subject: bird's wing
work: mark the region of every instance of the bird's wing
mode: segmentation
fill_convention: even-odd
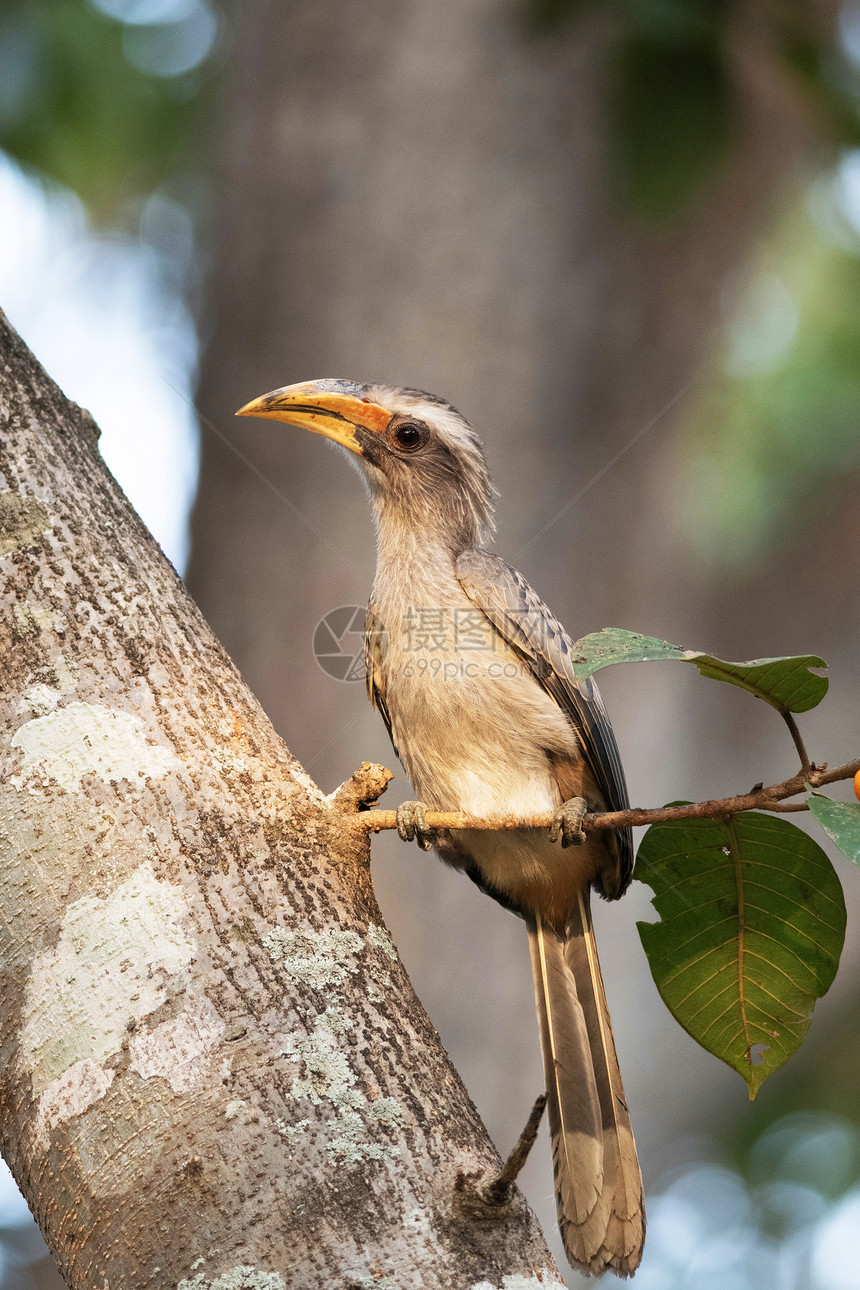
[[[598,690],[591,678],[577,679],[572,659],[573,644],[562,626],[521,574],[496,555],[477,548],[463,552],[457,560],[456,575],[468,597],[480,608],[500,635],[525,661],[533,676],[563,709],[578,737],[584,758],[603,797],[607,810],[625,810],[629,805],[625,777],[612,728]],[[609,896],[620,895],[629,883],[633,865],[632,833],[629,829],[618,830],[620,882],[618,889],[604,892]]]
[[[393,738],[391,718],[387,705],[384,676],[384,661],[387,638],[384,624],[378,616],[371,599],[365,614],[364,656],[367,694],[371,705],[379,711],[384,721],[396,755],[400,756]]]

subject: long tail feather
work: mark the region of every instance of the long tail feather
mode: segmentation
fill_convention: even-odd
[[[641,1258],[645,1224],[642,1182],[614,1044],[586,893],[580,898],[563,939],[544,925],[538,913],[530,924],[529,933],[536,1001],[546,1075],[559,1225],[567,1256],[573,1265],[594,1275],[609,1269],[624,1277],[634,1272]]]

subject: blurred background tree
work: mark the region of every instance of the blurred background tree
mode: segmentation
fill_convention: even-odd
[[[8,0],[0,5],[0,188],[9,232],[0,251],[0,303],[59,381],[103,423],[105,455],[293,750],[327,790],[367,758],[391,763],[392,754],[359,684],[338,682],[316,665],[311,645],[315,624],[334,607],[364,604],[373,570],[372,537],[360,491],[340,461],[288,431],[229,419],[247,398],[290,381],[323,374],[417,385],[449,396],[483,432],[501,496],[499,551],[517,563],[576,635],[612,622],[735,657],[816,650],[831,661],[834,697],[804,723],[813,757],[846,760],[856,754],[860,434],[860,164],[857,144],[860,5],[702,0],[413,0],[304,6],[188,0]],[[650,1236],[638,1282],[658,1287],[860,1287],[853,1244],[860,1212],[856,935],[852,921],[838,985],[820,1005],[804,1051],[768,1082],[753,1109],[738,1078],[696,1048],[664,1013],[632,924],[653,914],[640,887],[619,907],[598,910],[609,995],[650,1198]],[[436,862],[377,838],[373,864],[382,906],[413,979],[501,1149],[506,1150],[541,1082],[522,926]],[[602,679],[637,804],[735,791],[793,769],[793,751],[777,719],[744,696],[660,668],[611,671]],[[5,1289],[52,1282],[11,1200],[3,1239]],[[549,1233],[554,1228],[547,1149],[530,1162],[525,1186]],[[188,557],[185,527],[198,464],[192,403],[202,411],[200,480]],[[851,914],[860,910],[856,875],[838,860]]]

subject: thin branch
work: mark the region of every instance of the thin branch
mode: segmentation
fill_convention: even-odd
[[[644,825],[681,819],[704,818],[720,818],[750,810],[783,812],[806,809],[806,803],[783,804],[784,800],[803,792],[807,784],[812,788],[853,778],[860,768],[860,759],[830,770],[825,766],[801,772],[782,782],[757,791],[728,798],[710,800],[678,806],[654,808],[631,808],[627,810],[588,814],[583,818],[582,827],[587,832],[602,829]],[[493,830],[523,828],[550,828],[553,817],[549,814],[525,818],[513,815],[482,819],[460,812],[428,811],[425,816],[430,829],[476,829]],[[351,818],[357,827],[372,832],[396,828],[396,812],[392,810],[369,810],[356,813]]]
[[[547,1100],[547,1093],[542,1093],[537,1099],[524,1129],[497,1177],[477,1188],[480,1198],[492,1205],[501,1205],[507,1203],[511,1189],[527,1159],[535,1140]]]
[[[801,761],[801,770],[803,774],[808,774],[812,768],[810,760],[803,740],[796,722],[792,713],[785,711],[782,715],[791,734]]]

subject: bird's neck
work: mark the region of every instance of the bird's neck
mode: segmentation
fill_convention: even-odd
[[[455,569],[457,558],[465,548],[475,543],[462,540],[465,535],[455,535],[441,523],[414,524],[402,514],[382,506],[376,508],[377,530],[377,567],[374,585],[374,600],[378,603],[393,597],[403,603],[417,604],[446,603],[458,586]]]

